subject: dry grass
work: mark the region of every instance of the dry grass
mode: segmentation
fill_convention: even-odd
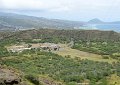
[[[118,61],[114,59],[109,58],[111,59],[102,59],[104,58],[100,55],[86,52],[81,51],[74,49],[72,49],[66,46],[67,45],[62,45],[61,43],[60,47],[61,45],[63,49],[61,49],[60,51],[56,51],[52,52],[62,56],[70,55],[72,57],[70,58],[80,57],[82,59],[87,59],[95,61],[106,62],[110,63]],[[108,80],[109,84],[107,85],[120,85],[120,77],[119,77],[115,74],[111,75],[109,78],[108,76]]]
[[[60,44],[61,48],[62,47],[60,51],[56,51],[52,52],[55,53],[59,55],[64,56],[70,55],[72,58],[79,57],[82,59],[87,59],[96,61],[109,62],[109,63],[116,62],[116,60],[114,59],[102,59],[104,58],[100,55],[86,52],[80,51],[75,49],[71,49],[71,48],[64,44]]]
[[[108,78],[109,85],[120,85],[120,77],[115,74],[114,74],[109,77]]]

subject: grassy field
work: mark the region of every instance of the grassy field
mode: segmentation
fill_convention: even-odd
[[[102,59],[104,58],[100,55],[86,52],[80,51],[75,49],[71,49],[71,48],[64,44],[60,44],[61,47],[63,47],[59,50],[61,51],[56,51],[52,52],[62,56],[68,56],[68,55],[72,57],[72,58],[79,57],[82,59],[86,59],[95,61],[106,62],[113,63],[111,62],[115,62],[118,60],[113,59],[109,58],[111,59]]]
[[[52,52],[62,56],[67,56],[68,55],[73,58],[78,57],[80,57],[82,59],[86,59],[95,61],[106,62],[110,63],[115,62],[117,62],[117,60],[111,58],[109,59],[102,59],[104,58],[100,55],[86,52],[80,51],[75,49],[71,49],[71,48],[64,44],[59,45],[64,49],[62,49],[59,51]],[[109,85],[120,85],[120,77],[119,77],[115,74],[111,75],[111,76],[107,78],[109,83]]]
[[[40,79],[43,79],[39,81],[42,81],[41,83],[45,84],[44,81],[46,82],[46,81],[50,81],[48,83],[51,83],[51,82],[56,83],[57,80],[57,84],[59,82],[59,83],[62,83],[64,81],[64,83],[69,84],[70,82],[67,82],[67,80],[65,80],[70,78],[70,76],[68,78],[66,78],[67,75],[66,74],[70,72],[73,72],[69,74],[73,74],[74,73],[75,74],[76,73],[78,75],[78,73],[76,73],[77,71],[79,72],[80,71],[80,68],[84,67],[83,68],[86,67],[88,70],[94,70],[92,69],[93,67],[97,68],[96,71],[99,70],[98,72],[103,71],[101,69],[105,70],[106,68],[108,68],[108,66],[107,67],[104,67],[106,63],[103,64],[100,64],[100,63],[103,63],[103,62],[108,62],[110,65],[112,62],[117,62],[117,60],[110,58],[109,59],[105,59],[101,55],[98,55],[98,54],[88,53],[88,52],[79,51],[79,50],[73,49],[64,44],[59,44],[61,46],[61,49],[59,51],[52,51],[53,53],[55,53],[55,54],[51,54],[51,53],[47,52],[44,53],[44,52],[38,51],[36,55],[36,52],[33,51],[26,51],[22,53],[22,55],[18,55],[19,56],[3,57],[3,58],[1,58],[2,59],[4,64],[8,65],[8,66],[16,68],[17,69],[21,70],[25,74],[25,76],[31,74],[36,76],[39,77],[39,75],[42,75],[43,74],[43,76],[42,77],[40,76]],[[117,75],[114,74],[111,74],[109,76],[107,76],[107,80],[110,83],[106,85],[120,85],[120,77],[118,77]],[[89,64],[88,65],[85,64],[85,65],[81,65],[81,67],[79,67],[80,64],[77,64],[76,61],[74,61],[74,58],[76,58],[79,57],[80,59],[88,59],[88,61],[87,62],[89,62]],[[35,85],[28,80],[25,81],[28,83],[28,85]],[[99,63],[99,64],[101,65],[100,69],[96,67],[99,67],[99,65],[98,66],[94,66],[94,65],[97,65],[97,63]],[[71,57],[71,59],[68,58],[68,59],[64,57],[69,55]],[[77,77],[74,76],[71,77],[72,78],[74,79],[74,77],[75,77],[76,80],[78,80],[76,79]],[[106,70],[107,73],[109,73],[110,70]],[[93,63],[91,63],[91,66],[89,66],[90,62],[93,62]],[[50,75],[46,77],[44,76],[47,74],[47,75]],[[84,79],[86,79],[84,78],[82,82],[86,81]],[[73,71],[73,69],[76,69],[76,71]],[[99,62],[95,62],[95,61],[99,61]],[[71,69],[71,65],[73,65]],[[64,73],[65,76],[62,75]],[[104,78],[106,78],[106,76],[104,76]],[[58,55],[61,55],[61,56],[58,56]],[[92,60],[92,61],[89,61],[89,60]],[[90,67],[91,69],[88,69]],[[59,69],[59,68],[62,68],[62,69]],[[78,68],[79,68],[79,71],[78,71]],[[99,74],[99,75],[102,75],[102,74]],[[57,56],[56,54],[58,54]],[[65,73],[67,71],[67,73]],[[79,74],[80,76],[81,74]],[[50,79],[49,77],[51,77]],[[55,81],[55,82],[53,82],[53,81]],[[94,85],[93,83],[92,85]],[[59,67],[59,68],[56,67]],[[60,72],[63,72],[63,73]],[[81,61],[82,62],[82,60]],[[81,77],[80,77],[82,79]]]
[[[120,85],[120,77],[119,77],[115,74],[114,74],[109,77],[108,78],[109,85]]]

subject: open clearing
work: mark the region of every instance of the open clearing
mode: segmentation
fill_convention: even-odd
[[[120,85],[120,77],[115,74],[114,74],[109,77],[108,78],[109,85]]]
[[[95,61],[106,62],[110,63],[118,61],[114,59],[102,59],[104,58],[100,55],[86,52],[81,51],[74,49],[71,48],[64,44],[59,44],[61,48],[60,49],[59,51],[52,51],[52,52],[62,56],[65,57],[63,56],[68,56],[68,55],[72,58],[80,57],[82,59],[86,59]],[[106,78],[109,78],[106,80],[110,83],[107,85],[119,85],[120,83],[120,77],[119,77],[115,74],[112,75]],[[13,59],[17,57],[13,56],[10,56],[12,57],[5,57],[1,59]],[[25,82],[29,84],[30,85],[34,85],[28,81]],[[25,55],[29,57],[27,58],[30,58],[30,55]]]
[[[111,59],[103,59],[101,55],[91,53],[80,51],[75,49],[71,49],[71,48],[64,44],[63,46],[63,44],[59,45],[63,48],[65,48],[60,50],[61,51],[56,51],[52,52],[55,53],[59,55],[64,56],[70,55],[71,58],[80,57],[82,59],[87,59],[97,61],[104,62],[113,63],[111,62],[115,62],[118,60],[113,59],[109,58]],[[120,85],[120,76],[119,78],[116,74],[112,74],[114,75],[110,75],[112,76],[108,78],[109,85]]]
[[[94,60],[95,61],[109,62],[110,63],[118,61],[114,59],[109,58],[111,59],[102,59],[104,58],[100,55],[86,52],[81,51],[74,49],[71,48],[64,44],[60,44],[61,48],[61,50],[59,51],[54,51],[52,52],[62,56],[68,56],[68,54],[71,58],[80,57],[82,59]]]

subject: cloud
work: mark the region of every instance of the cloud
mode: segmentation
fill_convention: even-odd
[[[9,10],[7,9],[12,10],[42,10],[40,9],[45,10],[56,11],[61,10],[59,11],[64,10],[68,10],[68,7],[67,6],[63,6],[62,3],[58,3],[58,0],[51,0],[53,1],[45,0],[0,0],[0,9]]]
[[[119,9],[120,11],[120,4],[119,6],[120,0],[0,0],[0,10],[6,11],[11,10],[15,12],[21,11],[21,10],[25,12],[26,10],[26,12],[30,11],[33,12],[37,11],[41,12],[45,12],[47,14],[42,14],[48,16],[46,15],[53,16],[48,14],[50,14],[50,13],[56,16],[66,16],[68,19],[67,15],[70,18],[74,16],[78,17],[81,16],[83,18],[88,18],[92,17],[91,18],[95,17],[106,18],[104,17],[108,18],[112,16],[114,18],[118,18],[118,17],[120,14]],[[118,16],[115,16],[116,15]]]
[[[61,11],[65,11],[80,10],[78,11],[82,10],[86,10],[88,9],[93,10],[98,9],[109,8],[110,6],[114,4],[114,0],[0,0],[0,8],[3,9],[19,10],[42,10],[40,9],[51,11],[56,11],[56,12]],[[120,2],[119,0],[115,0],[118,2],[118,1]]]
[[[13,10],[18,9],[25,10],[28,9],[26,10],[37,9],[42,8],[44,4],[40,1],[36,0],[1,0],[0,7],[2,9],[9,9]]]

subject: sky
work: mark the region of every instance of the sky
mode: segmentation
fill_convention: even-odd
[[[82,21],[87,21],[94,18],[98,18],[104,21],[120,21],[120,0],[0,0],[0,11],[3,12],[14,13],[27,15],[40,17],[44,17],[54,19],[63,19],[67,20]]]

